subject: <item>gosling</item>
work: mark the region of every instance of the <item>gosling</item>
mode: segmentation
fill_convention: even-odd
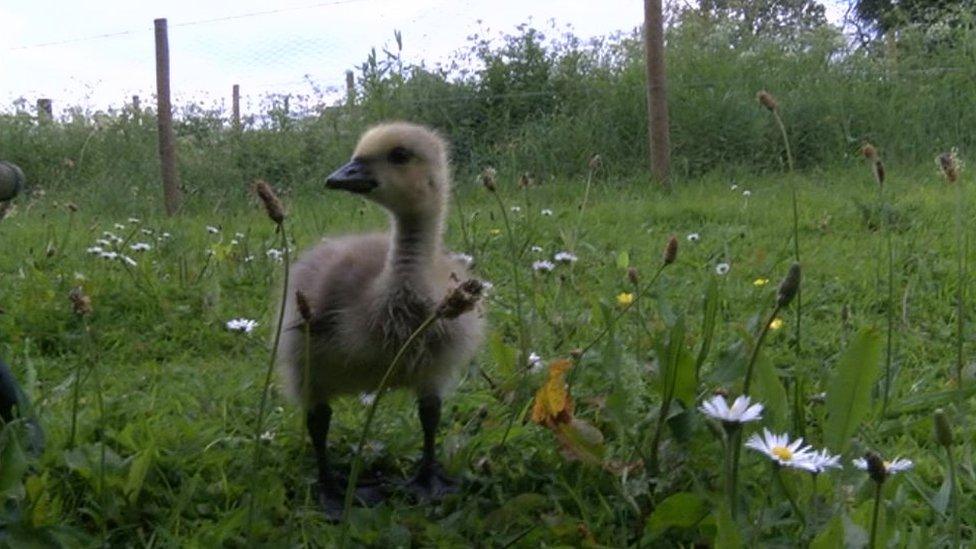
[[[445,254],[443,247],[444,223],[451,183],[446,142],[432,130],[415,124],[396,122],[373,127],[361,137],[350,161],[326,178],[326,187],[360,195],[387,209],[391,219],[389,233],[360,234],[331,237],[304,253],[292,267],[288,285],[292,296],[302,295],[307,304],[303,313],[297,299],[286,300],[279,366],[287,394],[305,407],[307,426],[318,466],[318,499],[329,517],[337,518],[341,512],[344,488],[330,469],[326,443],[332,416],[331,402],[335,396],[375,391],[398,349],[451,289],[468,276],[465,266]],[[407,486],[422,499],[436,499],[457,490],[457,482],[447,476],[436,459],[436,433],[441,416],[442,398],[453,385],[458,370],[470,361],[483,339],[484,322],[479,311],[471,311],[451,320],[441,319],[419,340],[392,376],[391,386],[415,391],[423,434],[423,451],[417,472]],[[381,499],[380,495],[357,491],[357,496],[369,503]],[[309,336],[306,380],[306,322]]]

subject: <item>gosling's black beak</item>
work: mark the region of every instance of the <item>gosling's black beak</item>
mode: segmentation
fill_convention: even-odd
[[[369,192],[378,186],[377,182],[366,164],[358,160],[353,160],[338,169],[329,176],[326,181],[326,186],[331,189],[345,190],[353,193],[362,194]]]

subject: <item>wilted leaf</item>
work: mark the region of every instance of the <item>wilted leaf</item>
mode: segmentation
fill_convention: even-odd
[[[573,405],[565,378],[565,374],[571,366],[571,361],[563,359],[557,359],[550,363],[548,371],[548,378],[544,385],[538,390],[535,396],[531,418],[533,422],[543,425],[552,427],[558,424],[569,423],[573,417]]]
[[[868,328],[861,330],[851,342],[839,360],[828,385],[825,409],[827,414],[824,429],[824,441],[826,446],[839,453],[843,453],[849,441],[869,410],[872,388],[878,374],[881,355],[881,340],[876,330]]]
[[[593,465],[602,465],[605,453],[604,438],[602,434],[598,429],[582,419],[574,418],[568,423],[559,424],[554,430],[562,445],[563,455],[570,459],[575,459]]]

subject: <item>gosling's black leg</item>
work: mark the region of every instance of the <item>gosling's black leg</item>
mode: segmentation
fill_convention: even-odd
[[[318,474],[317,490],[319,502],[328,518],[337,521],[341,519],[343,510],[346,486],[345,479],[341,479],[336,476],[330,465],[327,450],[327,441],[332,415],[332,408],[326,403],[321,403],[316,405],[307,412],[306,423],[311,438],[316,459]],[[362,487],[357,485],[355,492],[356,502],[360,504],[373,505],[384,500],[386,495],[382,488],[378,486],[370,486]]]
[[[315,405],[307,411],[306,424],[312,443],[317,465],[318,477],[317,489],[319,502],[328,518],[332,520],[339,520],[342,514],[343,506],[343,493],[330,468],[327,452],[327,441],[332,415],[332,410],[328,403],[321,403]]]
[[[416,474],[410,483],[411,490],[419,497],[423,499],[438,499],[446,495],[457,492],[457,481],[447,475],[436,459],[436,437],[441,415],[441,398],[436,395],[425,395],[418,398],[418,412],[423,431],[423,454]]]

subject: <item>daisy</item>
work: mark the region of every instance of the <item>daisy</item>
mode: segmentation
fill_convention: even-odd
[[[510,209],[510,211],[514,213],[518,213],[521,212],[521,207],[517,206],[512,206]]]
[[[206,229],[210,234],[218,234],[221,230],[217,227],[213,226],[207,226]]]
[[[795,468],[813,472],[818,472],[813,460],[814,453],[809,445],[803,446],[803,439],[799,438],[791,442],[787,434],[775,435],[764,427],[762,436],[755,432],[745,444],[745,446],[765,454],[771,459],[781,466]]]
[[[730,408],[727,402],[723,395],[715,395],[711,399],[705,400],[699,408],[702,413],[711,418],[726,423],[730,423],[739,424],[762,419],[763,405],[759,403],[751,404],[750,397],[743,395],[736,398]]]
[[[751,191],[749,190],[744,190],[742,193],[743,197],[745,197],[747,198],[751,196]]]
[[[452,259],[466,266],[470,266],[473,264],[474,260],[473,256],[463,253],[455,253],[450,255]]]
[[[137,262],[133,259],[130,257],[125,255],[121,255],[120,257],[123,262],[132,267],[133,267],[137,266]]]
[[[131,217],[127,220],[129,224],[137,224],[141,223],[141,220],[137,218]]]
[[[541,211],[541,215],[544,216],[551,216],[554,214],[553,210],[549,209],[542,209]]]
[[[172,235],[168,232],[163,232],[160,238],[167,239],[171,238]]]
[[[700,241],[700,237],[699,233],[695,232],[696,233],[689,233],[686,238],[689,242],[698,242]]]
[[[726,262],[721,262],[723,263],[718,263],[715,267],[715,271],[717,275],[722,276],[726,275],[730,270],[730,264]]]
[[[237,331],[245,333],[250,333],[259,324],[255,320],[240,318],[233,319],[226,322],[226,328],[231,331]]]
[[[151,229],[147,229],[143,228],[145,229],[141,229],[141,233],[147,236],[151,236],[153,234],[153,230]]]
[[[86,249],[86,253],[91,254],[100,254],[104,251],[102,247],[98,246],[93,246]]]
[[[120,223],[115,223],[114,226],[117,230],[125,230],[126,228],[126,226]]]
[[[134,251],[140,252],[145,251],[149,251],[151,248],[150,244],[142,242],[138,242],[130,245],[130,249]]]
[[[559,252],[554,255],[554,260],[558,262],[565,263],[572,263],[578,260],[577,256],[569,252],[562,251],[564,252]]]
[[[883,461],[886,476],[910,470],[914,467],[914,463],[910,460],[900,458],[896,458],[891,461]],[[864,458],[857,458],[852,460],[852,464],[857,468],[864,471],[869,471],[868,461]]]
[[[276,249],[272,248],[267,250],[266,255],[269,258],[276,261],[282,261],[283,255],[283,251]]]
[[[841,467],[839,455],[832,455],[825,449],[821,449],[811,455],[811,461],[816,468],[815,473],[821,473],[831,469],[840,469]]]
[[[95,241],[95,245],[103,247],[107,247],[111,245],[111,241],[104,239],[99,239]]]
[[[99,255],[101,258],[109,260],[113,260],[117,259],[119,254],[115,252],[106,251],[102,251]]]
[[[541,356],[534,352],[530,352],[528,359],[528,363],[530,367],[530,372],[537,373],[542,370],[544,364]]]
[[[541,253],[544,251],[542,247],[536,245],[532,245],[530,249],[533,253]]]
[[[533,262],[532,267],[534,271],[541,272],[548,272],[552,271],[555,267],[553,263],[547,260],[541,260]]]
[[[234,236],[234,237],[238,239],[242,239],[246,236],[244,234],[240,232],[236,232]]]
[[[738,185],[737,184],[733,184],[730,186],[730,190],[732,191],[736,191],[738,189]]]
[[[275,432],[268,430],[270,431],[266,431],[260,435],[260,440],[267,442],[273,441],[275,437]]]

